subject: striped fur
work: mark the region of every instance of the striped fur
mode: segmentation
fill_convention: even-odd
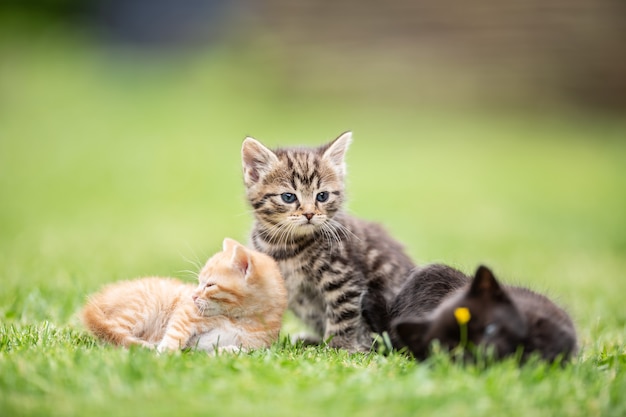
[[[330,339],[330,346],[356,351],[368,350],[372,344],[371,330],[362,318],[360,304],[362,296],[369,291],[391,300],[414,265],[404,252],[402,246],[391,238],[380,226],[351,217],[342,211],[345,197],[344,180],[346,170],[344,156],[351,139],[351,133],[347,132],[329,144],[316,148],[294,148],[270,150],[254,139],[248,138],[243,142],[242,155],[247,197],[254,211],[255,219],[251,239],[255,248],[272,256],[279,264],[288,292],[289,308],[321,337]]]
[[[231,350],[267,347],[277,339],[287,302],[284,284],[276,263],[268,256],[249,249],[230,239],[224,239],[223,250],[209,259],[199,275],[199,285],[188,284],[169,278],[147,278],[110,284],[97,293],[91,296],[81,313],[82,322],[99,339],[120,346],[140,345],[162,351],[189,348],[212,351],[216,348]]]

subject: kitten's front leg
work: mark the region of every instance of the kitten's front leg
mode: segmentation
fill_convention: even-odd
[[[164,339],[158,344],[156,349],[158,353],[162,353],[168,351],[175,351],[180,350],[185,347],[186,343],[187,342],[180,338],[168,337],[164,337]]]
[[[289,306],[292,311],[304,324],[310,328],[313,333],[309,331],[298,333],[292,336],[291,340],[293,344],[300,344],[307,346],[320,345],[326,328],[325,302],[322,292],[308,281],[290,289],[291,295],[289,302]]]
[[[196,332],[195,326],[189,322],[187,315],[180,313],[182,314],[175,314],[170,320],[168,324],[164,335],[161,341],[157,346],[157,352],[161,353],[167,351],[173,351],[180,350],[186,347],[189,340]]]
[[[370,347],[365,345],[359,339],[359,335],[363,324],[361,319],[360,306],[360,300],[362,293],[360,285],[362,281],[359,277],[349,276],[338,274],[329,274],[328,276],[324,276],[321,282],[326,302],[324,340],[330,339],[329,346],[344,349],[354,352],[367,350]]]

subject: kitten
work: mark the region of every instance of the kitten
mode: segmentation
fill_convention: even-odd
[[[315,148],[291,148],[271,150],[252,138],[246,138],[242,147],[242,158],[247,197],[254,211],[255,221],[251,235],[251,241],[255,248],[273,257],[278,263],[286,283],[289,308],[315,332],[329,342],[330,346],[355,351],[365,351],[370,349],[373,341],[371,331],[361,316],[360,300],[364,293],[372,292],[389,301],[393,298],[414,265],[404,252],[402,246],[388,235],[381,226],[348,216],[343,210],[345,191],[344,179],[346,171],[344,156],[351,141],[351,133],[347,132],[328,144]]]
[[[156,347],[158,352],[188,348],[210,351],[217,349],[235,350],[267,347],[277,340],[287,302],[286,291],[277,265],[269,256],[246,248],[234,240],[226,238],[223,242],[223,250],[209,259],[198,276],[198,286],[167,278],[147,278],[110,284],[97,293],[91,296],[81,313],[83,323],[99,339],[120,346],[140,345],[151,348]]]
[[[393,301],[389,302],[377,293],[367,293],[362,300],[362,312],[371,329],[376,333],[381,334],[387,332],[393,347],[398,348],[405,346],[390,323],[395,319],[405,317],[411,318],[424,316],[436,309],[443,299],[455,290],[464,286],[469,283],[468,276],[455,269],[439,263],[416,268],[412,271],[399,293]]]
[[[384,317],[373,325],[379,332],[388,331],[394,348],[399,349],[406,346],[417,359],[425,359],[429,353],[431,342],[437,340],[444,349],[450,350],[462,343],[471,348],[479,347],[481,351],[492,349],[495,358],[501,358],[514,354],[521,348],[523,361],[535,352],[546,361],[567,360],[577,351],[576,332],[571,319],[566,312],[545,296],[524,288],[500,284],[488,268],[480,265],[473,279],[452,268],[442,265],[430,265],[414,272],[396,299],[387,310],[381,302],[363,306],[367,310],[382,308],[388,315],[372,315],[374,319]],[[464,352],[469,355],[472,349]]]

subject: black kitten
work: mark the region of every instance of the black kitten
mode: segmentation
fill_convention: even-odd
[[[566,360],[577,351],[576,334],[572,321],[566,312],[544,296],[524,288],[500,285],[490,270],[481,265],[472,279],[455,269],[442,265],[430,265],[414,271],[394,301],[388,306],[382,298],[367,294],[362,301],[363,314],[372,329],[379,333],[388,332],[394,349],[406,348],[418,359],[425,359],[429,354],[431,343],[436,339],[444,349],[450,350],[463,343],[466,347],[492,350],[496,358],[502,358],[521,350],[523,360],[533,353],[550,362],[558,358]]]

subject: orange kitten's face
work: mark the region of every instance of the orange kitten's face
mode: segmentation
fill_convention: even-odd
[[[242,299],[245,292],[245,280],[243,271],[233,267],[228,256],[225,252],[220,252],[210,259],[204,267],[199,275],[199,285],[193,294],[194,302],[203,316],[211,316],[215,315],[226,314],[235,307],[242,304]]]
[[[228,239],[224,240],[224,250],[216,254],[208,261],[199,274],[199,284],[192,296],[195,304],[198,308],[201,315],[206,316],[225,315],[233,317],[240,317],[263,311],[270,302],[279,306],[286,303],[286,295],[278,267],[272,259],[267,256],[248,249],[233,240]]]

